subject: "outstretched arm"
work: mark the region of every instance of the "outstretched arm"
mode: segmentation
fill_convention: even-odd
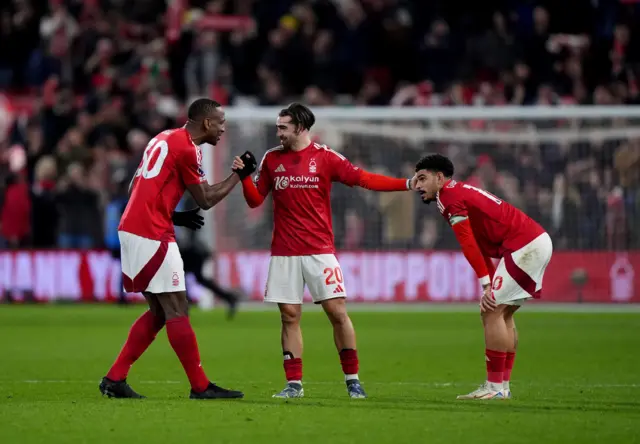
[[[402,179],[394,178],[366,171],[355,166],[340,154],[327,148],[331,155],[326,158],[330,164],[332,171],[332,180],[337,181],[351,187],[358,186],[369,190],[386,192],[411,190],[413,187],[413,179]]]
[[[233,173],[222,182],[212,185],[205,182],[187,185],[187,188],[194,198],[200,208],[204,210],[210,209],[226,197],[240,180],[238,174]]]
[[[411,179],[402,179],[394,178],[378,174],[368,172],[363,170],[361,172],[359,181],[357,185],[361,187],[369,190],[386,192],[393,191],[406,191],[412,189],[411,183]]]

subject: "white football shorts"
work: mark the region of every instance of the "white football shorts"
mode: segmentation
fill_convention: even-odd
[[[545,232],[522,248],[504,256],[500,261],[496,269],[492,283],[492,292],[497,304],[520,305],[525,301],[532,298],[539,298],[541,293],[543,276],[552,255],[553,247],[550,236]]]
[[[152,240],[122,231],[118,232],[121,248],[121,260],[123,283],[124,290],[128,292],[147,292],[156,294],[185,291],[185,278],[183,262],[177,244],[173,242]]]
[[[318,255],[296,256],[271,256],[264,300],[265,302],[295,304],[302,304],[305,284],[306,284],[315,304],[325,300],[347,297],[342,271],[338,261],[334,254],[320,254]]]

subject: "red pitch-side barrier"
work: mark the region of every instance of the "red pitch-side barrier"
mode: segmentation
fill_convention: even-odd
[[[350,301],[375,302],[463,302],[476,301],[480,294],[477,278],[461,252],[428,251],[424,252],[343,252],[338,255]],[[640,276],[635,277],[635,270],[640,271],[640,252],[619,253],[609,252],[555,252],[545,274],[541,302],[574,302],[580,300],[584,302],[640,302]],[[253,297],[258,299],[263,295],[268,268],[269,254],[264,252],[224,253],[218,256],[217,275],[221,282],[227,285],[240,286],[251,293]],[[587,282],[579,292],[572,280],[572,275],[576,269],[583,269],[587,276]]]
[[[477,280],[461,252],[428,251],[424,252],[343,252],[338,255],[351,302],[468,302],[477,300],[480,294]],[[61,250],[43,251],[26,250],[22,251],[0,251],[0,292],[10,292],[18,299],[31,295],[39,301],[69,300],[90,302],[116,300],[119,294],[120,284],[120,264],[106,252],[97,250],[91,251]],[[640,302],[640,276],[635,277],[640,268],[640,251],[628,252],[556,252],[546,272],[541,302],[574,302],[621,303]],[[255,300],[262,300],[268,269],[269,253],[265,251],[222,252],[217,256],[216,275],[222,284],[242,288]],[[585,270],[587,281],[580,291],[571,278],[576,270]]]

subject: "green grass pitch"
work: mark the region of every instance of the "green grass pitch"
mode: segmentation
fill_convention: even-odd
[[[509,401],[470,402],[456,401],[455,396],[473,389],[484,379],[483,342],[479,314],[468,312],[352,312],[352,318],[357,329],[361,367],[360,375],[370,399],[362,400],[348,399],[329,324],[322,313],[315,311],[303,314],[305,399],[285,401],[270,398],[284,383],[279,337],[279,318],[277,312],[241,312],[236,320],[227,322],[221,311],[192,313],[204,366],[210,378],[226,387],[244,390],[246,399],[234,401],[190,401],[188,384],[163,332],[130,372],[129,381],[147,400],[110,400],[99,395],[98,383],[119,351],[132,321],[143,311],[143,307],[81,306],[4,307],[0,307],[0,443],[305,443],[627,443],[640,442],[640,313],[545,313],[522,310],[517,315],[521,348],[517,357],[512,382],[513,399]]]

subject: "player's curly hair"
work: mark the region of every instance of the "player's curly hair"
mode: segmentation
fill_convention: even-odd
[[[291,123],[297,127],[301,127],[305,130],[310,130],[315,122],[315,117],[312,111],[306,106],[299,103],[295,102],[290,104],[287,108],[282,109],[279,114],[280,117],[285,117],[287,116],[291,118]]]
[[[452,161],[448,158],[440,154],[435,153],[433,154],[428,154],[422,157],[417,163],[415,169],[416,172],[423,169],[428,171],[435,172],[442,172],[445,177],[452,177],[454,173],[454,167]]]
[[[221,107],[220,103],[214,100],[206,98],[201,98],[196,100],[189,106],[188,111],[188,119],[193,121],[197,121],[206,118],[212,114],[217,108]]]

